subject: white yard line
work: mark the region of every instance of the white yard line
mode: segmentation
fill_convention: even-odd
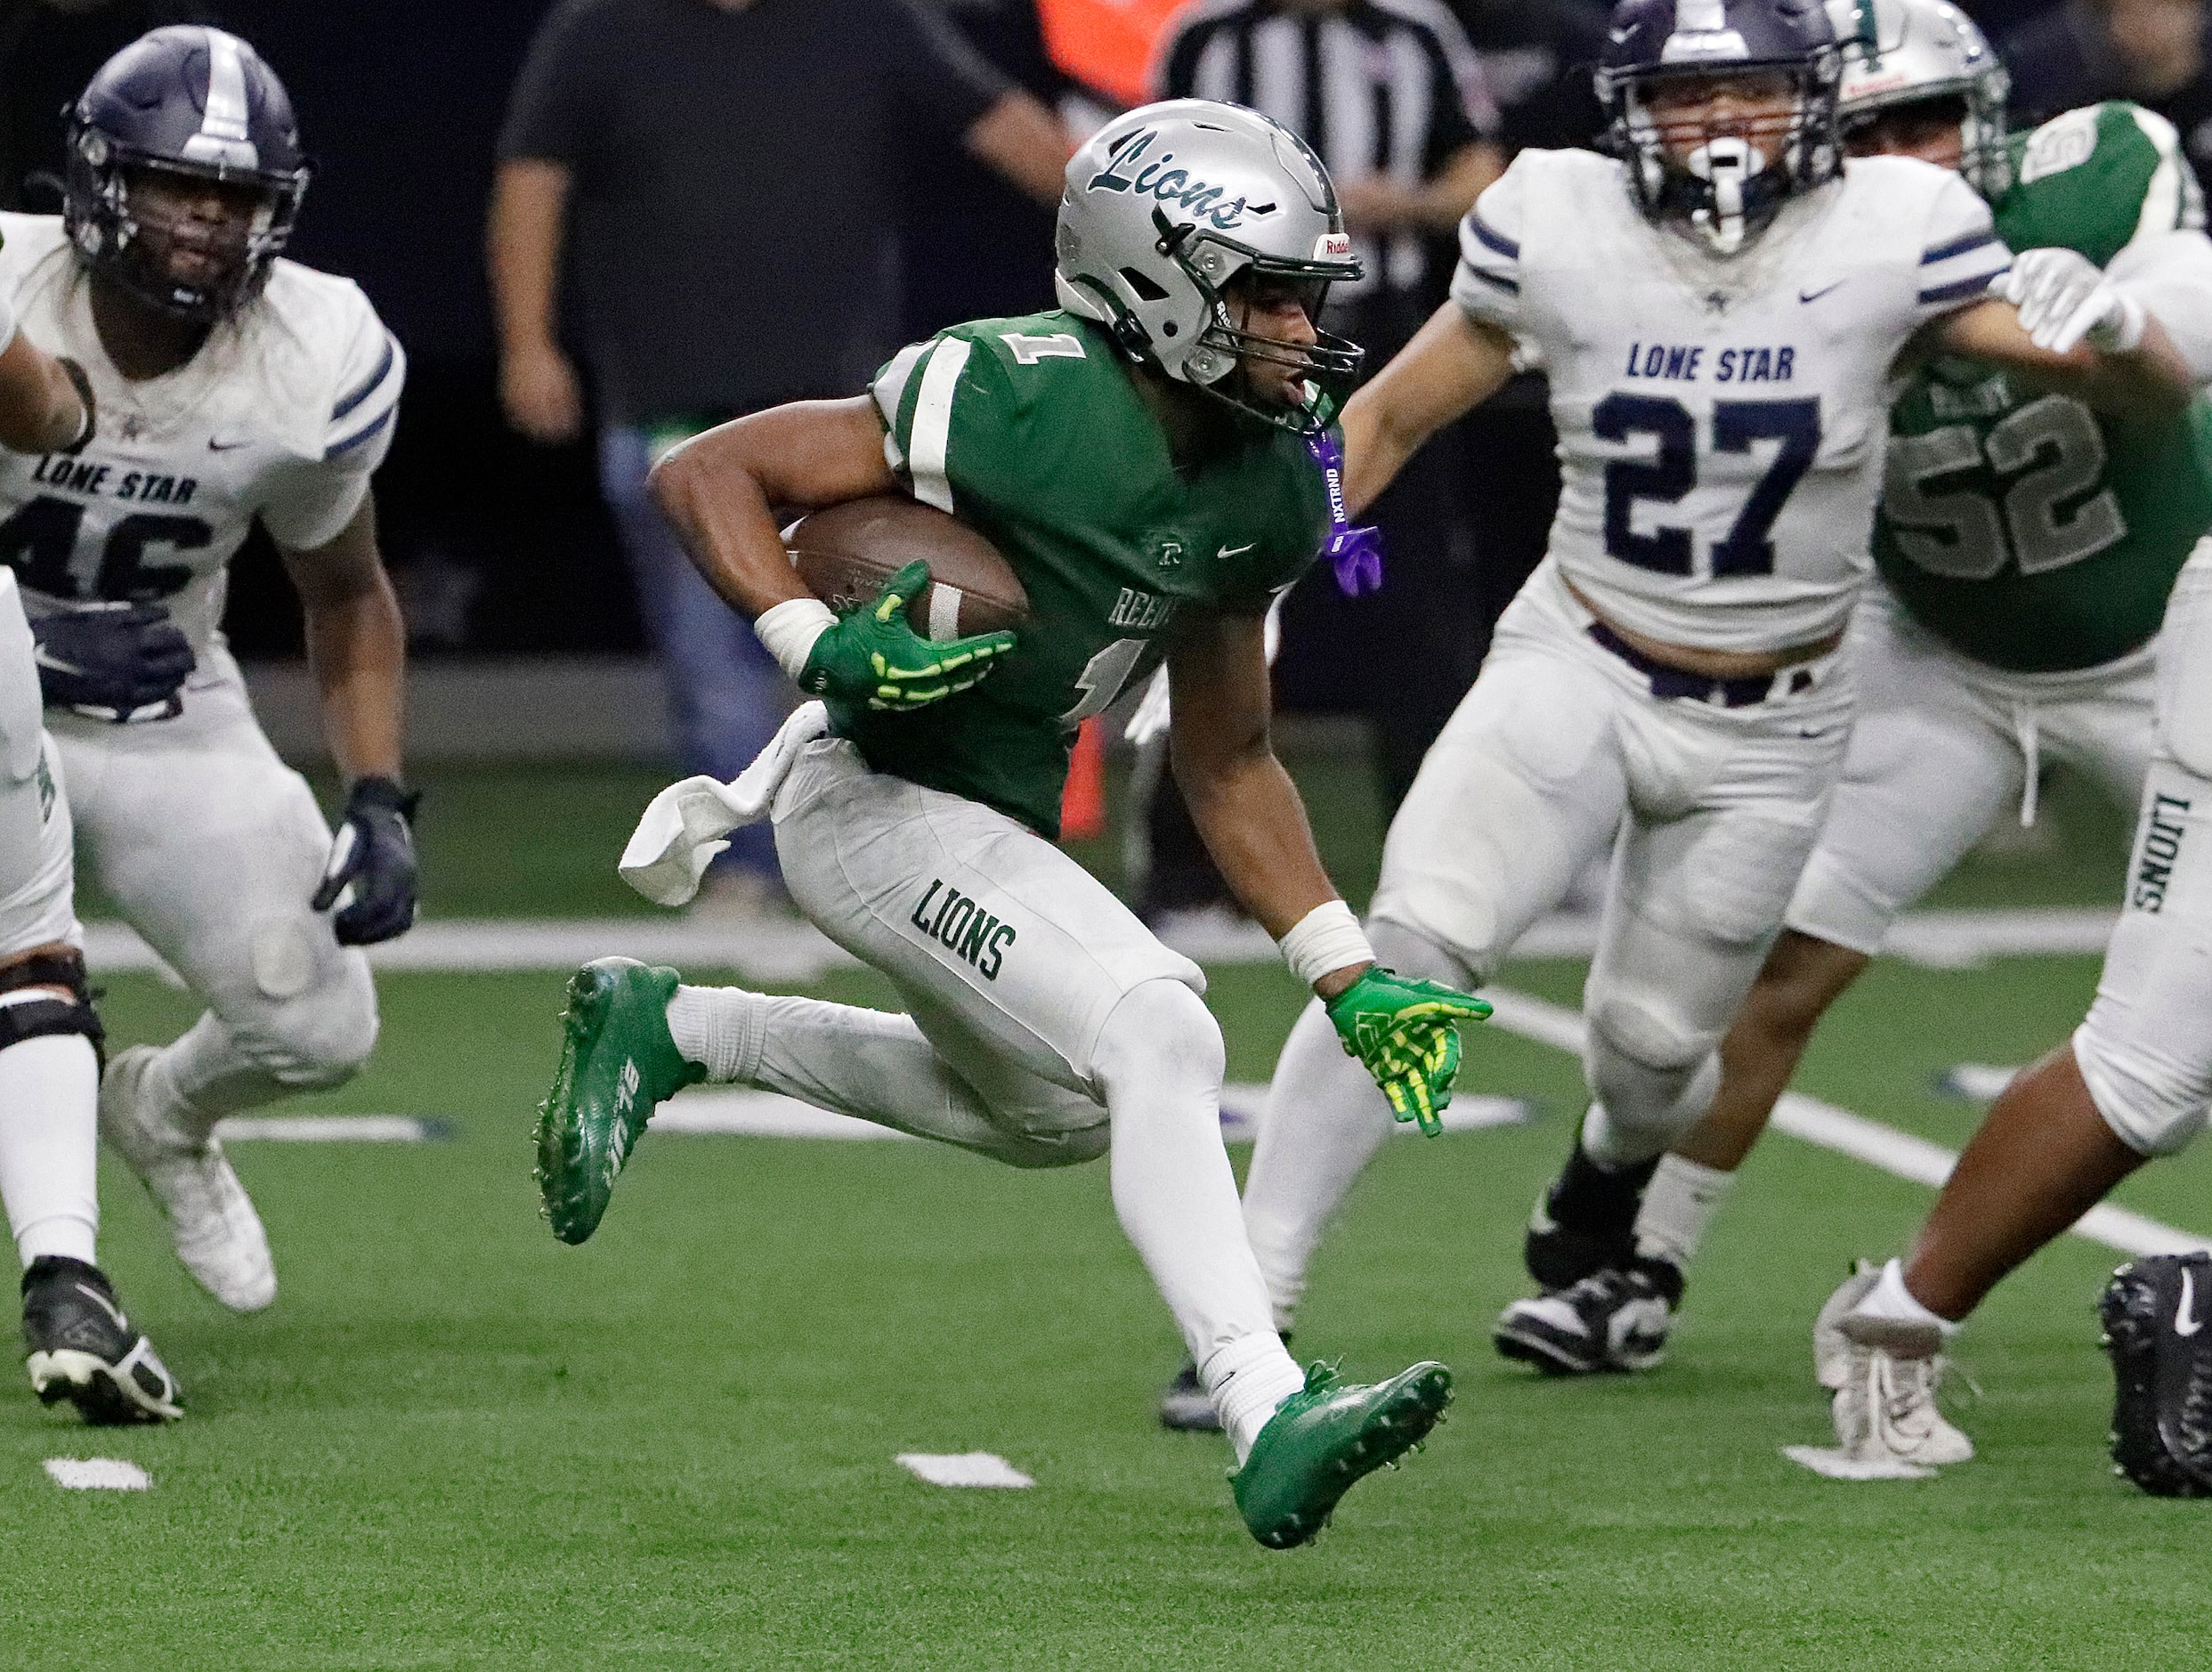
[[[1777,1130],[1916,1183],[1938,1188],[1947,1180],[1958,1157],[1954,1151],[1827,1103],[1796,1093],[1786,1093],[1776,1109],[1773,1123]],[[2127,1254],[2146,1255],[2212,1248],[2211,1241],[2109,1204],[2092,1208],[2073,1228],[2074,1233]],[[1495,1009],[1490,1024],[1551,1047],[1580,1055],[1587,1022],[1579,1012],[1509,989],[1489,988],[1483,993]]]
[[[126,1460],[108,1458],[72,1458],[56,1457],[45,1460],[44,1470],[57,1484],[66,1489],[150,1490],[151,1479],[139,1465]]]
[[[857,967],[854,959],[801,921],[741,925],[672,913],[633,917],[559,920],[455,919],[425,921],[400,939],[369,949],[372,963],[388,971],[482,972],[566,971],[594,957],[615,954],[696,970],[733,969],[758,979],[806,982],[834,970]],[[1924,967],[1956,969],[2005,956],[2101,954],[2115,916],[2104,908],[2036,908],[2018,911],[1984,910],[1909,913],[1895,926],[1887,951]],[[86,957],[96,972],[164,971],[159,959],[134,931],[119,922],[102,921],[86,926]],[[1280,956],[1263,930],[1252,924],[1179,939],[1177,948],[1207,964],[1268,963]],[[1596,946],[1595,919],[1563,913],[1539,924],[1520,943],[1518,955],[1528,958],[1588,957]]]

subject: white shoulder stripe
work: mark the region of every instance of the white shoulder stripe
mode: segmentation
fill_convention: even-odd
[[[921,383],[910,434],[912,487],[917,499],[949,514],[955,510],[953,498],[946,473],[950,428],[956,389],[972,351],[972,345],[960,337],[945,337],[931,355]]]
[[[2130,113],[2159,157],[2144,194],[2142,209],[2133,238],[2137,239],[2172,231],[2183,224],[2184,191],[2183,170],[2177,132],[2167,119],[2138,106],[2130,106]]]
[[[870,391],[886,427],[885,456],[891,468],[895,471],[904,465],[904,456],[895,439],[897,420],[906,386],[915,365],[934,344],[929,340],[912,345],[900,351],[884,369]]]

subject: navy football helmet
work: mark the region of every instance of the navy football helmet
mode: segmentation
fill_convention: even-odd
[[[64,210],[67,229],[84,262],[152,307],[172,316],[211,324],[258,295],[292,231],[310,176],[288,93],[250,44],[219,28],[179,24],[152,30],[108,60],[69,113]],[[163,220],[132,186],[151,172],[246,189],[254,207],[239,236],[212,236],[205,225]]]
[[[1842,167],[1836,115],[1842,56],[1820,0],[1619,0],[1595,78],[1596,91],[1609,117],[1609,146],[1625,161],[1631,191],[1647,216],[1688,222],[1720,253],[1731,255],[1770,221],[1786,199],[1837,176]],[[1730,119],[1696,124],[1668,120],[1654,110],[1654,94],[1667,82],[1767,79],[1779,76],[1795,90],[1787,118],[1762,124]]]

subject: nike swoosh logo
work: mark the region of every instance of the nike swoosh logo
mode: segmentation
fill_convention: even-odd
[[[248,439],[225,440],[215,437],[210,437],[207,444],[210,450],[218,452],[236,450],[250,444]]]
[[[2184,1267],[2183,1277],[2182,1290],[2174,1321],[2175,1334],[2186,1338],[2200,1332],[2203,1321],[2193,1314],[2193,1271]]]
[[[119,1329],[127,1331],[129,1327],[126,1317],[115,1305],[98,1291],[82,1283],[72,1285],[80,1293],[93,1302],[110,1316]]]
[[[1838,288],[1846,280],[1838,280],[1819,289],[1810,291],[1801,290],[1799,297],[1801,304],[1810,304]]]
[[[1238,556],[1253,549],[1258,545],[1256,541],[1236,547],[1223,546],[1217,550],[1217,559],[1226,559]]]

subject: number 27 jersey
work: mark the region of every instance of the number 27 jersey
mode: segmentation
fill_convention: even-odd
[[[1761,653],[1811,642],[1841,629],[1871,567],[1868,540],[1883,471],[1891,366],[1908,338],[1926,321],[1973,302],[2011,260],[1984,202],[1954,174],[1907,158],[1852,160],[1843,176],[1792,201],[1747,248],[1725,259],[1648,220],[1631,200],[1619,162],[1588,152],[1525,150],[1465,217],[1452,296],[1471,318],[1505,330],[1549,376],[1563,484],[1548,556],[1592,604],[1620,626],[1663,642],[1719,650]]]
[[[22,333],[41,349],[77,359],[93,385],[99,421],[94,437],[76,455],[0,453],[0,560],[14,570],[34,618],[104,601],[158,602],[185,632],[202,664],[186,690],[221,675],[209,653],[218,645],[226,565],[258,517],[284,548],[312,551],[341,533],[366,498],[369,475],[389,448],[405,374],[405,356],[352,282],[280,259],[262,296],[215,328],[191,361],[159,377],[131,383],[116,372],[91,321],[88,282],[57,217],[0,214],[0,288],[12,303]]]

